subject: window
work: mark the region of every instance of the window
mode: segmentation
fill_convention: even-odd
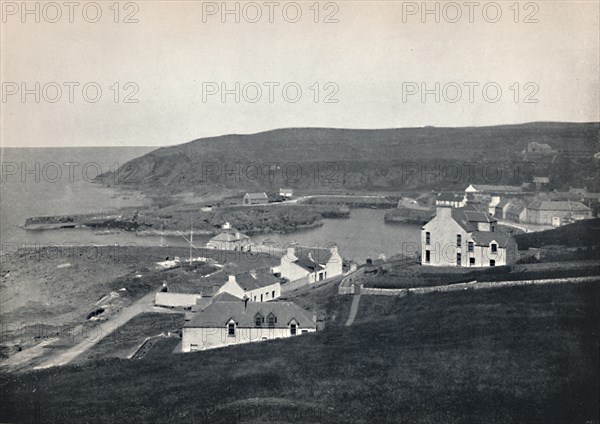
[[[198,351],[198,344],[190,344],[190,350],[191,352]]]
[[[259,314],[258,313],[255,317],[255,324],[257,327],[261,326],[264,321],[263,317]]]
[[[302,330],[301,333],[303,334],[308,333],[308,330]]]
[[[456,243],[458,247],[461,247],[462,243],[462,238],[460,234],[457,234],[456,239]]]
[[[461,253],[457,253],[456,260],[457,266],[461,266],[462,261],[462,257]]]
[[[473,252],[474,250],[474,243],[470,241],[468,243],[468,252]]]
[[[274,326],[277,321],[275,315],[271,314],[269,314],[268,319],[268,325],[270,326]]]
[[[429,263],[430,261],[430,251],[428,250],[426,250],[425,255],[425,262]]]
[[[275,290],[273,290],[272,293],[272,297],[274,300],[275,296]]]
[[[491,259],[489,263],[489,264],[491,267],[495,266],[495,260]]]
[[[296,335],[297,333],[297,325],[295,324],[291,324],[290,327],[290,331],[291,335]]]
[[[263,294],[261,294],[260,297],[260,302],[263,302]]]
[[[233,323],[229,323],[228,326],[228,336],[233,337],[235,337],[235,324]]]
[[[475,264],[475,259],[476,258],[473,257],[469,258],[469,262],[470,266],[474,266]]]
[[[426,232],[425,235],[425,242],[427,245],[431,244],[431,236],[430,232]]]
[[[497,251],[497,244],[493,243],[491,245],[491,251],[492,253],[496,253]]]

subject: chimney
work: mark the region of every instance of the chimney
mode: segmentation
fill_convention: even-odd
[[[452,207],[450,206],[437,205],[436,210],[436,216],[447,218],[451,216]]]
[[[222,226],[223,231],[224,230],[228,230],[231,229],[231,226],[229,222],[225,222]]]
[[[251,276],[252,276],[255,280],[257,275],[256,271],[257,270],[252,270],[249,272]]]
[[[228,281],[226,282],[231,283],[236,283],[236,279],[235,275],[228,275]]]
[[[288,246],[287,249],[285,257],[286,260],[290,262],[294,262],[298,259],[297,258],[295,254],[295,247],[291,246]]]
[[[239,239],[241,236],[240,232],[235,232],[235,237]]]
[[[331,254],[333,255],[338,253],[338,246],[335,244],[332,245],[334,246],[331,246],[329,250],[330,250]]]

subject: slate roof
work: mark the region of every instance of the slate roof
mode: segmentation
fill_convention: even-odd
[[[217,302],[238,302],[242,300],[242,299],[228,292],[222,292],[211,298],[212,299],[212,303]]]
[[[210,276],[184,282],[172,282],[167,284],[168,292],[175,293],[203,294],[205,295],[212,294],[214,286],[222,287],[228,280],[228,276],[224,271],[220,271]],[[269,268],[263,268],[254,271],[255,278],[252,274],[252,270],[235,274],[236,281],[245,291],[254,290],[258,288],[265,287],[281,281],[271,273]]]
[[[210,239],[210,241],[221,242],[228,242],[246,240],[251,238],[246,235],[238,232],[239,236],[236,235],[236,232],[226,231],[224,231]]]
[[[452,217],[465,231],[470,232],[477,231],[478,223],[481,222],[491,223],[493,222],[498,222],[486,212],[484,210],[480,210],[475,204],[468,204],[465,207],[452,209]]]
[[[326,264],[332,258],[332,253],[330,249],[324,248],[318,248],[300,247],[300,246],[295,248],[295,256],[300,260],[304,260],[321,264]]]
[[[579,202],[561,201],[533,201],[528,207],[528,209],[535,210],[565,211],[582,212],[587,212],[592,210],[585,205]]]
[[[244,197],[247,197],[252,200],[261,200],[268,199],[268,197],[266,193],[264,192],[260,193],[246,193]]]
[[[499,247],[506,248],[511,237],[507,232],[500,228],[496,228],[496,231],[492,232],[482,231],[475,231],[470,234],[470,236],[474,241],[476,245],[481,246],[489,246],[492,241],[495,241]]]
[[[479,192],[496,193],[517,192],[521,192],[522,190],[520,186],[496,185],[473,184],[472,186]]]
[[[436,200],[443,201],[461,202],[464,198],[464,194],[461,195],[453,193],[439,193],[436,199]]]
[[[499,208],[503,208],[509,204],[510,200],[508,199],[501,199],[499,203],[494,207]]]
[[[235,321],[238,328],[256,328],[255,321],[256,314],[259,313],[266,318],[271,312],[276,318],[276,323],[271,327],[265,321],[260,328],[287,328],[292,320],[296,320],[300,328],[316,328],[316,323],[313,319],[312,314],[292,302],[250,302],[239,301],[237,302],[214,302],[201,311],[196,313],[191,316],[189,321],[184,324],[184,327],[203,328],[224,328],[231,319]]]
[[[525,205],[521,203],[510,202],[510,203],[506,211],[506,215],[507,214],[519,215],[524,209],[525,211]]]
[[[270,268],[265,268],[254,271],[249,271],[238,274],[235,275],[236,281],[245,291],[254,290],[259,288],[268,286],[279,282],[281,281],[270,272]]]

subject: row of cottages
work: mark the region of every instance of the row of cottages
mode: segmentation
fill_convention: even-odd
[[[281,259],[279,265],[270,269],[274,274],[291,282],[301,280],[308,284],[341,275],[343,263],[336,244],[328,248],[314,248],[295,246],[288,247],[286,253]]]
[[[467,194],[465,193],[458,194],[452,193],[439,193],[435,201],[436,206],[458,207],[464,207],[467,202]]]
[[[566,201],[535,201],[527,207],[527,222],[535,224],[558,226],[584,219],[588,219],[593,217],[592,210],[588,207],[580,202]]]
[[[242,204],[246,206],[262,204],[268,204],[268,197],[266,193],[264,192],[260,192],[262,193],[246,193],[243,197]]]
[[[518,252],[516,243],[510,234],[497,226],[497,221],[480,205],[476,203],[468,203],[463,207],[455,208],[447,206],[438,206],[436,214],[433,219],[423,226],[421,239],[422,249],[421,263],[425,266],[493,267],[513,264],[516,260]]]
[[[206,243],[206,247],[210,249],[241,251],[250,251],[252,243],[250,237],[238,231],[231,228],[230,224],[227,221],[222,227],[221,233],[213,237]]]
[[[266,302],[274,300],[281,296],[281,280],[273,275],[268,268],[264,268],[231,275],[227,275],[224,271],[219,271],[213,275],[190,281],[165,283],[160,291],[155,296],[155,306],[189,308],[201,302],[208,300],[214,295],[226,293],[255,302]]]
[[[241,299],[230,294],[225,293],[216,296],[212,303],[187,316],[182,332],[182,352],[189,352],[223,347],[231,345],[292,337],[317,331],[316,319],[315,315],[310,313],[291,302],[251,302],[247,299]]]

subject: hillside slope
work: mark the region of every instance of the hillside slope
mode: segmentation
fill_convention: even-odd
[[[530,181],[534,173],[546,172],[549,166],[562,174],[554,177],[562,183],[593,180],[599,166],[593,164],[592,156],[597,150],[599,123],[532,123],[520,125],[487,127],[447,128],[426,127],[420,128],[365,130],[317,128],[288,128],[247,135],[229,135],[195,140],[184,144],[161,148],[126,163],[117,173],[109,172],[97,178],[102,183],[141,189],[155,195],[189,192],[203,194],[225,189],[242,190],[249,189],[274,190],[283,185],[301,189],[343,190],[366,189],[391,190],[434,187],[447,188],[463,187],[470,182],[493,182],[515,184]],[[522,154],[530,141],[548,143],[560,154],[534,158]],[[578,166],[572,166],[573,157],[564,152],[576,153]]]

